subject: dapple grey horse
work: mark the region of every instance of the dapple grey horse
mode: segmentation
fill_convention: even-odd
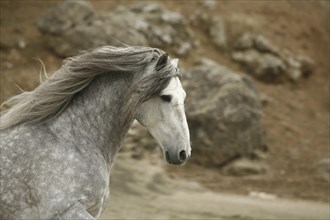
[[[168,55],[161,50],[148,47],[118,47],[104,46],[65,60],[63,66],[33,91],[20,94],[7,100],[4,105],[12,106],[1,113],[1,196],[0,215],[1,219],[93,219],[98,218],[106,206],[109,195],[110,168],[134,118],[146,127],[162,148],[167,161],[172,164],[184,164],[191,155],[189,131],[184,110],[184,100],[186,95],[180,83],[176,59],[171,60]]]

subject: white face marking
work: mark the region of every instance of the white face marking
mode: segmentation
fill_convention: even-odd
[[[178,77],[173,77],[170,81],[169,85],[162,91],[159,97],[155,97],[142,104],[138,110],[136,118],[139,122],[147,128],[151,134],[157,141],[163,150],[169,163],[179,164],[183,163],[190,157],[191,153],[190,139],[189,130],[185,114],[184,105],[186,94],[182,87],[181,83]]]

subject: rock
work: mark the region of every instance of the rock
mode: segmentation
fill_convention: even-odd
[[[275,55],[278,54],[278,48],[274,45],[267,39],[262,35],[258,35],[254,37],[253,41],[255,49],[256,49],[261,52],[265,52],[275,54]]]
[[[123,44],[132,45],[145,45],[163,48],[171,46],[178,55],[185,55],[191,50],[191,33],[186,26],[182,15],[176,12],[168,10],[157,3],[146,3],[134,5],[130,7],[119,6],[114,10],[110,12],[106,12],[94,13],[94,11],[88,3],[84,1],[65,1],[65,2],[50,10],[39,19],[38,26],[42,33],[43,33],[48,44],[58,55],[65,57],[75,55],[80,51],[104,45],[122,46]]]
[[[268,53],[264,54],[260,54],[257,50],[250,49],[242,52],[232,52],[232,59],[240,63],[247,69],[249,73],[256,77],[258,79],[265,82],[272,83],[277,83],[282,81],[284,73],[287,69],[286,65],[281,59],[276,56]]]
[[[209,32],[211,39],[215,45],[219,47],[221,49],[225,49],[227,46],[226,36],[225,29],[224,21],[219,17],[215,16],[217,17],[213,17],[211,21]]]
[[[222,172],[227,175],[238,176],[242,176],[253,175],[262,174],[266,173],[269,168],[268,167],[265,163],[264,161],[254,160],[252,160],[245,158],[241,159],[239,159],[235,161],[227,166],[223,168]]]
[[[286,54],[285,59],[286,63],[288,64],[289,68],[287,72],[288,77],[292,80],[296,82],[300,80],[303,77],[307,78],[308,77],[313,73],[316,65],[314,61],[310,58],[309,57],[300,55],[301,56],[296,56],[296,57],[289,53],[290,54]]]
[[[265,135],[264,130],[261,124],[262,110],[260,99],[258,92],[250,79],[245,76],[242,76],[225,67],[210,60],[204,59],[198,64],[188,71],[182,70],[184,77],[183,84],[188,95],[186,102],[186,110],[188,122],[190,128],[193,152],[191,160],[203,165],[220,166],[238,155],[252,155],[258,149],[265,150]]]
[[[38,26],[39,30],[46,33],[50,33],[56,35],[60,35],[64,32],[75,27],[75,26],[84,22],[91,17],[94,13],[92,6],[86,1],[82,0],[80,1],[68,0],[61,3],[56,6],[57,7],[52,8],[39,18],[38,22]]]
[[[176,49],[176,53],[181,56],[185,56],[188,55],[189,51],[191,50],[192,46],[189,42],[185,42],[181,45],[180,45],[178,49]]]
[[[268,82],[276,82],[280,81],[283,74],[287,69],[286,65],[285,64],[282,60],[275,56],[271,54],[264,54],[258,61],[258,65],[255,70],[255,73],[257,77],[258,78]]]
[[[217,2],[216,0],[204,0],[200,1],[201,5],[205,8],[210,10],[215,9]]]
[[[162,11],[163,9],[163,7],[158,3],[142,3],[134,5],[130,8],[134,11],[137,12],[144,12],[148,13],[153,12],[157,12],[155,13]]]
[[[200,28],[206,28],[210,25],[209,24],[210,17],[205,11],[197,10],[189,17],[189,22],[194,26],[200,26]]]
[[[19,49],[23,49],[26,48],[26,44],[27,45],[25,41],[23,39],[19,39],[17,42],[17,45]]]
[[[301,55],[296,57],[297,61],[300,63],[300,70],[302,74],[304,77],[308,77],[313,73],[316,66],[316,63],[310,58],[306,56]]]
[[[45,35],[46,40],[51,48],[59,55],[64,57],[76,55],[80,50],[86,50],[104,45],[122,46],[122,42],[131,45],[147,45],[147,40],[144,35],[141,34],[139,30],[135,29],[136,25],[142,22],[138,18],[133,21],[134,14],[126,9],[119,9],[111,14],[101,14],[86,22],[77,23],[75,27],[63,32],[59,35],[55,35],[50,32]],[[123,17],[124,13],[127,17]]]
[[[166,23],[174,25],[179,25],[183,23],[183,19],[182,15],[176,12],[166,12],[161,15],[161,20]]]
[[[261,56],[256,50],[252,49],[241,52],[242,51],[236,51],[232,52],[232,59],[240,63],[249,71],[253,74],[257,66]]]
[[[253,36],[248,33],[246,33],[241,36],[243,37],[240,37],[237,41],[234,46],[234,49],[238,50],[242,50],[251,49],[254,45],[254,41]]]
[[[290,56],[286,59],[286,63],[287,63],[289,68],[288,75],[290,79],[294,81],[298,81],[301,77],[302,76],[301,67],[301,63],[297,61],[297,60]]]
[[[261,19],[257,18],[257,17],[245,14],[236,13],[232,13],[226,20],[227,33],[226,31],[228,43],[230,45],[235,45],[235,44],[240,37],[241,37],[246,33],[261,34],[264,29],[263,27],[264,25]]]
[[[261,94],[260,97],[261,103],[263,107],[268,106],[272,101],[270,97],[264,94]]]

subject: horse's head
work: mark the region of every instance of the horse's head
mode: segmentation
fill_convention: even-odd
[[[157,141],[163,150],[166,159],[168,163],[177,165],[185,163],[191,155],[190,136],[184,108],[184,102],[186,95],[178,76],[172,76],[167,86],[158,95],[151,98],[141,104],[137,110],[136,118],[141,124],[147,128],[149,132]],[[168,62],[167,55],[160,58],[156,66],[156,69],[161,67],[164,63]],[[176,70],[177,68],[178,59],[173,59],[168,64],[174,66]]]

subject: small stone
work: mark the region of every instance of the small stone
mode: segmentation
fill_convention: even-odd
[[[162,6],[160,4],[156,3],[141,3],[143,4],[138,4],[131,7],[133,11],[142,12],[158,12],[162,10]]]
[[[183,18],[181,14],[174,12],[166,12],[168,13],[163,13],[161,16],[162,21],[163,21],[167,23],[175,25],[180,24],[183,22]]]
[[[224,21],[219,17],[214,17],[211,22],[209,33],[214,44],[218,46],[221,49],[225,49],[227,46],[226,36],[225,29]]]
[[[150,24],[149,26],[148,22],[145,21],[140,19],[141,20],[137,20],[135,26],[136,29],[140,31],[148,31]]]
[[[289,78],[295,82],[296,82],[302,77],[301,68],[301,63],[299,62],[291,56],[288,56],[286,60],[286,62],[288,65],[288,69],[287,74]],[[284,57],[283,55],[282,57]]]
[[[259,35],[254,38],[254,45],[257,50],[261,52],[267,52],[275,54],[278,54],[278,48],[272,44],[269,40],[262,35]]]
[[[266,94],[261,94],[260,97],[261,102],[262,106],[268,106],[271,101],[269,96],[265,95]]]
[[[23,49],[26,47],[26,42],[24,40],[20,39],[19,41],[18,39],[17,45],[18,43],[18,48]]]
[[[196,10],[189,18],[189,22],[194,26],[202,25],[206,27],[206,26],[204,25],[209,23],[209,15],[203,11],[199,10]]]
[[[248,49],[250,50],[242,51],[236,51],[232,53],[232,58],[233,60],[238,62],[245,66],[248,70],[253,70],[257,67],[258,63],[258,61],[260,58],[260,53],[253,49]]]
[[[184,56],[188,55],[188,54],[192,47],[190,43],[188,42],[184,42],[184,43],[180,45],[180,47],[176,50],[175,50],[178,55]]]
[[[217,2],[214,0],[203,0],[199,2],[202,4],[203,8],[204,7],[210,10],[211,10],[215,9]]]
[[[271,54],[266,54],[260,58],[258,62],[259,65],[256,70],[255,73],[258,77],[266,77],[266,78],[270,77],[272,78],[277,77],[281,75],[285,72],[287,68],[285,64],[282,60],[275,56]]]
[[[301,80],[302,75],[301,71],[298,69],[289,69],[291,70],[287,71],[287,74],[289,78],[295,82],[299,81],[300,78]]]
[[[263,174],[267,172],[268,168],[264,161],[251,160],[244,158],[237,160],[223,168],[223,173],[234,176],[243,176],[252,175]]]
[[[160,38],[164,43],[168,45],[172,44],[173,41],[171,36],[167,34],[163,35],[161,35]]]
[[[301,55],[296,57],[297,61],[300,62],[301,68],[300,67],[303,76],[306,77],[308,77],[313,73],[316,66],[315,62],[309,57]]]
[[[234,48],[238,50],[242,50],[249,49],[253,47],[253,38],[249,33],[245,33],[242,37],[238,39],[238,40],[234,46]]]

